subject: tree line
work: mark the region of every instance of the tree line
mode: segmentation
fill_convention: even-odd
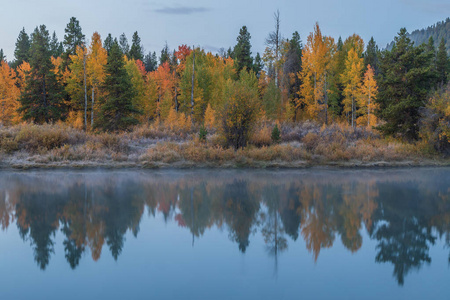
[[[294,32],[290,38],[283,38],[280,29],[280,13],[274,13],[274,30],[267,35],[265,53],[252,55],[251,35],[246,26],[241,27],[235,46],[215,54],[208,52],[201,48],[182,45],[172,52],[167,43],[161,51],[159,62],[155,52],[145,54],[138,32],[133,33],[131,47],[124,33],[117,39],[110,34],[103,40],[96,31],[88,44],[78,20],[73,17],[65,28],[64,40],[60,42],[54,32],[51,36],[45,25],[39,25],[29,36],[24,29],[19,33],[14,54],[15,60],[7,64],[1,51],[0,86],[0,122],[6,126],[25,121],[41,124],[61,121],[86,130],[116,131],[127,130],[137,124],[157,121],[216,126],[222,129],[230,146],[243,147],[254,123],[262,119],[293,122],[312,120],[325,124],[344,123],[354,126],[376,127],[385,135],[397,136],[409,141],[418,140],[423,109],[427,107],[439,114],[445,125],[450,117],[446,109],[448,101],[442,107],[430,107],[432,93],[446,86],[450,67],[444,39],[440,41],[437,50],[432,37],[427,44],[415,45],[404,28],[400,30],[390,50],[380,50],[372,37],[366,45],[358,34],[336,40],[323,34],[317,22],[304,45],[298,32]]]

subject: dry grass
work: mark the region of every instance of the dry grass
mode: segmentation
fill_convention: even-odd
[[[93,165],[102,165],[116,163],[127,163],[137,166],[156,165],[230,167],[238,167],[297,166],[302,164],[326,164],[344,162],[385,162],[420,161],[424,159],[440,159],[430,149],[426,143],[408,144],[392,139],[382,139],[374,132],[361,128],[353,129],[347,126],[334,125],[325,127],[309,122],[295,124],[280,124],[282,144],[272,144],[271,133],[274,124],[266,122],[257,126],[249,146],[243,149],[235,150],[223,147],[223,138],[219,133],[207,134],[207,142],[199,142],[197,127],[181,127],[177,130],[171,130],[163,124],[158,123],[136,127],[134,131],[118,134],[101,133],[97,134],[84,132],[65,125],[37,125],[25,124],[12,127],[0,127],[0,159],[4,166],[13,161],[23,161],[30,165],[37,164],[42,165],[58,163],[68,165],[72,162],[84,162]]]

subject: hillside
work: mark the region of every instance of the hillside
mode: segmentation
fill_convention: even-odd
[[[435,47],[439,47],[438,46],[443,37],[446,43],[446,47],[449,54],[450,54],[450,18],[447,18],[445,21],[439,22],[435,24],[424,29],[416,30],[409,34],[409,38],[414,41],[415,45],[419,45],[428,42],[430,36],[434,38]],[[393,42],[392,42],[385,47],[389,50],[393,47]]]

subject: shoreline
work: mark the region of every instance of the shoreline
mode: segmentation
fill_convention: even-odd
[[[220,163],[215,162],[209,163],[198,163],[190,161],[179,161],[171,163],[157,162],[141,162],[95,161],[62,161],[46,163],[30,162],[0,162],[0,171],[6,171],[11,170],[15,171],[40,170],[92,170],[96,169],[111,170],[125,170],[129,169],[146,170],[171,170],[202,170],[206,169],[213,170],[242,170],[249,169],[253,170],[276,169],[287,170],[320,168],[318,169],[369,169],[373,168],[378,169],[407,168],[424,168],[431,167],[435,168],[444,167],[450,167],[450,160],[430,160],[416,161],[412,160],[392,161],[371,161],[367,162],[355,160],[353,161],[336,161],[322,162],[300,161],[291,162],[281,161],[262,161],[240,162],[232,161]]]

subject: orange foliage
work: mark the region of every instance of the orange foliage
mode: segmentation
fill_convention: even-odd
[[[19,108],[19,103],[18,99],[20,95],[20,91],[16,84],[17,80],[15,71],[9,67],[9,66],[5,61],[1,61],[0,64],[0,122],[3,124],[9,125],[18,123],[20,121],[20,117],[16,110]]]

